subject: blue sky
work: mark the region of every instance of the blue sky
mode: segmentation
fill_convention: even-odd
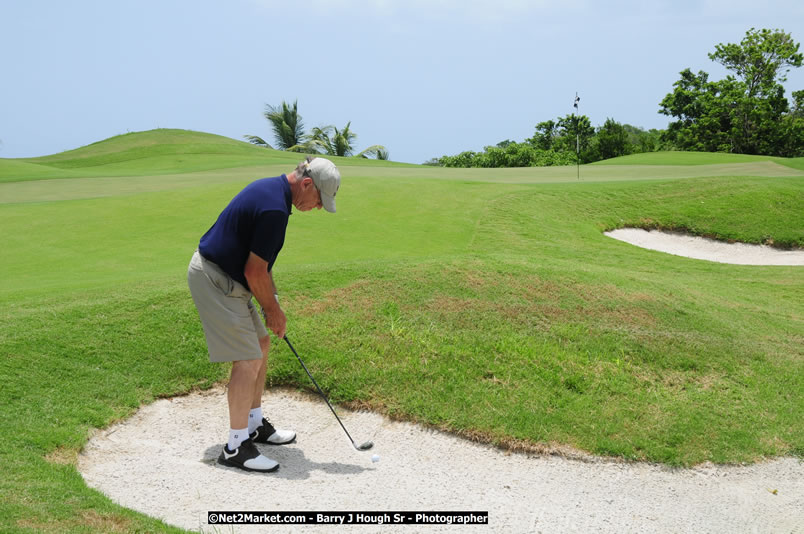
[[[804,2],[775,0],[648,1],[538,0],[228,0],[51,1],[29,0],[0,3],[0,52],[2,56],[0,103],[0,158],[26,157],[56,153],[124,133],[162,127],[192,129],[240,139],[247,133],[272,138],[263,113],[265,105],[297,100],[306,128],[330,124],[342,127],[350,120],[358,150],[374,144],[386,145],[393,160],[416,163],[465,150],[477,150],[505,139],[520,141],[532,135],[536,123],[570,114],[576,90],[581,97],[580,109],[596,126],[611,118],[648,129],[666,127],[668,118],[658,113],[659,103],[685,68],[703,69],[719,80],[726,72],[706,57],[718,43],[739,42],[750,27],[784,29],[799,43],[804,42]],[[787,91],[804,89],[804,67],[789,72]]]

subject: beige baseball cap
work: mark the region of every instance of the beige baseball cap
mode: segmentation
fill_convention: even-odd
[[[335,197],[340,185],[340,174],[338,169],[331,161],[321,158],[315,158],[306,163],[306,170],[305,174],[311,177],[320,194],[323,207],[329,212],[336,213]]]

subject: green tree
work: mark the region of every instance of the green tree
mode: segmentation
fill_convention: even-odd
[[[792,94],[793,101],[793,105],[791,109],[790,115],[797,118],[804,118],[804,89],[799,91],[793,91]]]
[[[316,153],[321,153],[332,156],[354,156],[354,143],[357,137],[356,133],[351,130],[351,120],[344,128],[339,129],[333,125],[312,128],[312,133],[304,138],[304,142],[295,148],[301,151]],[[365,158],[374,157],[381,160],[389,160],[389,152],[383,145],[372,145],[359,153],[355,156]]]
[[[784,155],[790,152],[788,137],[796,129],[795,118],[787,118],[790,110],[782,85],[791,67],[800,67],[804,58],[790,35],[780,30],[755,30],[751,28],[740,44],[719,44],[709,57],[737,75],[717,81],[709,81],[707,73],[700,71],[697,75],[686,69],[681,72],[681,79],[674,83],[674,90],[660,102],[660,113],[679,119],[670,124],[662,140],[679,149],[775,155]]]
[[[661,133],[659,130],[653,129],[647,131],[639,127],[627,124],[622,124],[628,136],[629,150],[632,153],[644,153],[659,150],[660,146],[660,137]]]
[[[304,129],[302,119],[298,112],[298,106],[296,100],[291,107],[284,101],[278,106],[266,105],[266,109],[264,113],[265,118],[269,121],[273,130],[276,147],[281,150],[300,151],[301,145],[304,135]],[[245,138],[250,142],[259,146],[270,148],[272,147],[260,137],[252,135],[246,135]]]
[[[602,157],[614,157],[634,152],[653,151],[658,149],[661,132],[657,130],[646,131],[630,125],[622,125],[613,119],[608,119],[605,124],[596,130],[587,116],[568,115],[553,121],[544,121],[537,124],[534,136],[520,143],[507,139],[492,146],[486,146],[482,152],[466,151],[453,156],[447,155],[427,161],[424,165],[438,165],[448,167],[480,167],[489,168],[512,167],[555,166],[573,165],[577,162],[576,143],[580,146],[582,162],[587,163],[598,160]]]
[[[586,163],[592,160],[593,155],[589,150],[591,141],[595,134],[595,130],[588,116],[571,114],[564,117],[560,117],[557,122],[558,134],[557,138],[553,142],[553,149],[560,152],[562,151],[576,154],[579,150],[581,162]]]
[[[770,96],[776,92],[776,86],[785,82],[791,67],[801,67],[804,55],[799,52],[800,45],[794,41],[791,35],[781,30],[771,30],[767,29],[757,30],[751,28],[743,39],[740,44],[718,44],[713,52],[708,55],[710,59],[721,64],[729,70],[735,72],[740,80],[746,84],[747,96],[752,97],[759,95]]]
[[[321,153],[333,156],[351,156],[353,152],[353,143],[357,136],[351,129],[351,121],[341,130],[332,125],[313,128],[312,133],[306,137],[305,142],[300,148],[304,148],[311,152]]]
[[[674,83],[674,91],[666,96],[661,103],[660,113],[677,117],[678,121],[670,123],[662,139],[678,149],[684,150],[720,152],[738,152],[739,138],[739,130],[736,117],[741,107],[745,105],[742,98],[744,87],[742,83],[730,78],[716,82],[710,82],[707,72],[701,71],[696,75],[686,68],[681,74],[681,79]]]
[[[601,159],[608,159],[625,155],[631,153],[628,133],[623,125],[608,117],[603,126],[598,129],[596,134],[597,148],[597,156]]]
[[[551,120],[538,123],[535,128],[536,132],[532,138],[526,139],[526,142],[530,143],[537,148],[544,150],[551,150],[553,147],[553,143],[558,135],[558,127],[557,123]]]
[[[487,168],[568,165],[575,163],[575,154],[568,152],[558,152],[554,150],[541,150],[529,142],[520,143],[509,141],[500,143],[496,146],[488,146],[481,152],[466,151],[454,156],[443,156],[425,163],[429,165],[438,165],[448,167],[480,167]]]
[[[446,155],[440,158],[441,165],[448,167],[459,167],[464,168],[477,166],[473,164],[476,154],[474,151],[465,151],[454,156],[448,156]]]
[[[794,91],[792,94],[793,104],[789,112],[783,117],[781,127],[782,146],[779,155],[790,157],[800,157],[804,156],[804,90],[800,91]]]

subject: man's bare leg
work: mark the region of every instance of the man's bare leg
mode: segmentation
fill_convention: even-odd
[[[248,433],[248,418],[254,392],[254,385],[264,358],[259,360],[246,360],[233,362],[231,376],[227,393],[227,398],[229,406],[230,424],[229,441],[217,460],[219,464],[235,467],[251,471],[268,472],[274,471],[279,467],[278,463],[262,455],[255,446]]]
[[[247,429],[249,412],[252,406],[255,387],[255,382],[258,378],[260,368],[264,365],[265,357],[261,360],[245,360],[233,362],[227,394],[229,409],[230,429]]]
[[[282,444],[289,443],[295,440],[296,434],[293,430],[288,430],[276,429],[269,423],[263,425],[263,415],[261,411],[256,412],[255,419],[252,424],[256,424],[257,426],[249,429],[253,432],[258,429],[260,430],[257,434],[255,441],[262,443]],[[270,336],[265,336],[259,340],[263,356],[261,364],[257,372],[257,376],[256,381],[253,385],[251,411],[261,407],[261,402],[265,387],[267,368],[267,358],[270,348]]]
[[[251,409],[258,408],[261,406],[261,402],[265,387],[267,368],[267,358],[270,348],[270,336],[267,335],[259,340],[263,357],[261,361],[261,365],[258,370],[256,379],[253,390]]]

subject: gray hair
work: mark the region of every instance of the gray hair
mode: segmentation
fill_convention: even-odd
[[[306,159],[298,164],[295,170],[295,174],[300,177],[310,177],[309,170],[309,163],[313,161],[316,158],[313,156],[307,156]]]

